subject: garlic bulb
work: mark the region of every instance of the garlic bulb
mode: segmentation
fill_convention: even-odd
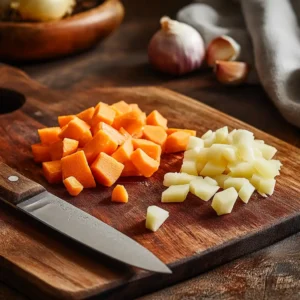
[[[72,9],[75,4],[75,0],[16,0],[13,6],[14,9],[18,11],[21,16],[22,20],[44,21],[48,21],[61,19],[67,14],[71,13]]]
[[[150,42],[148,49],[149,62],[157,69],[163,72],[175,75],[185,74],[199,68],[201,65],[205,56],[205,49],[202,37],[200,35],[195,29],[188,25],[171,19],[168,17],[164,17],[160,19],[161,29],[156,33],[155,33]]]

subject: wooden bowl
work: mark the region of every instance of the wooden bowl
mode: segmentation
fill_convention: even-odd
[[[115,30],[119,26],[123,19],[124,13],[124,8],[119,0],[106,0],[104,3],[92,9],[74,15],[61,20],[49,22],[0,22],[0,60],[17,61],[40,60],[63,56],[82,51],[91,47]]]

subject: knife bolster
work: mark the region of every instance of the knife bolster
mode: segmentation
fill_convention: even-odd
[[[0,161],[0,198],[12,205],[16,205],[21,202],[45,191],[44,187],[20,174],[16,171]]]

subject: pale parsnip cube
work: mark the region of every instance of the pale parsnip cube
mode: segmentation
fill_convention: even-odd
[[[233,162],[237,160],[237,151],[235,147],[226,147],[223,152],[223,157],[229,162]]]
[[[188,174],[197,176],[198,175],[197,166],[197,162],[193,160],[186,160],[184,159],[181,167],[181,171],[180,172],[186,173]]]
[[[169,187],[167,186],[176,185],[180,185],[187,184],[194,179],[198,177],[198,176],[191,175],[186,173],[166,173],[164,176],[164,178],[163,185]]]
[[[248,203],[248,202],[252,195],[255,190],[255,187],[247,180],[241,188],[238,193],[238,194],[240,198],[244,203]]]
[[[229,145],[221,144],[214,144],[209,148],[208,149],[207,160],[215,162],[218,162],[224,160],[223,154],[225,150],[225,149],[230,147]]]
[[[271,163],[276,167],[278,171],[280,171],[282,164],[279,160],[273,160],[273,159],[269,161]]]
[[[203,177],[199,176],[198,178],[191,181],[190,184],[190,191],[193,195],[195,192],[195,187],[199,185],[204,181]]]
[[[255,188],[257,190],[259,189],[260,181],[262,178],[263,177],[258,176],[260,175],[254,174],[253,175],[250,180],[251,183]]]
[[[207,161],[208,159],[209,148],[203,148],[199,150],[199,152],[197,160],[199,161],[199,160],[203,161]]]
[[[212,130],[208,130],[205,134],[203,134],[201,138],[204,139],[208,138],[209,137],[213,134],[213,131]]]
[[[262,140],[256,139],[255,138],[254,143],[262,144],[266,143]]]
[[[262,152],[256,147],[253,148],[254,156],[255,158],[259,158],[263,157]]]
[[[187,150],[197,148],[203,148],[204,146],[204,142],[201,138],[193,136],[190,136],[189,141],[187,146]]]
[[[234,177],[240,177],[251,178],[253,174],[255,171],[253,165],[253,163],[247,162],[239,162],[239,163],[231,165],[228,165],[230,172],[228,175]]]
[[[201,149],[199,148],[193,148],[195,149],[190,149],[184,152],[184,160],[194,160],[194,161],[198,160],[199,154]]]
[[[253,145],[254,137],[253,133],[247,130],[239,129],[234,133],[233,138],[233,144],[239,145],[242,144],[246,145],[251,146]]]
[[[204,180],[200,181],[199,180],[195,180],[190,183],[190,189],[191,193],[192,193],[199,198],[204,201],[208,201],[209,199],[213,197],[213,196],[219,189],[219,187],[217,186],[211,185]]]
[[[231,177],[224,181],[224,189],[230,188],[231,187],[235,188],[236,191],[239,192],[243,185],[248,182],[248,180],[244,178],[237,178]]]
[[[274,193],[275,183],[276,185],[276,180],[274,179],[264,179],[264,178],[260,180],[259,187],[258,191],[261,193],[269,195],[272,195]]]
[[[217,193],[215,195],[212,202],[212,207],[216,212],[218,216],[231,213],[231,212],[236,201],[238,197],[238,193],[235,189],[231,187],[231,188],[225,190]]]
[[[258,143],[255,140],[254,147],[258,148],[261,152],[263,157],[268,160],[272,159],[277,151],[278,150],[274,147],[266,144]]]
[[[277,168],[274,164],[267,160],[263,158],[259,158],[255,160],[253,165],[255,169],[262,177],[267,178],[273,178],[278,175],[279,175],[279,172]]]
[[[216,131],[216,143],[222,143],[220,144],[226,143],[228,134],[228,127],[226,126],[221,128],[217,130]]]
[[[190,186],[189,184],[186,184],[182,185],[176,185],[168,187],[162,194],[161,201],[165,203],[172,202],[183,202],[186,198],[189,191]]]
[[[220,175],[218,175],[213,178],[217,181],[217,182],[220,187],[223,188],[224,188],[224,184],[225,180],[226,180],[231,177],[227,176],[229,175],[222,174]]]
[[[227,139],[227,143],[229,144],[233,144],[233,137],[235,133],[237,130],[235,129],[233,130],[228,134]]]
[[[259,194],[263,197],[266,198],[269,196],[265,194],[258,191],[257,190],[258,194]]]
[[[204,179],[207,183],[214,186],[218,186],[218,182],[214,179],[210,177],[206,176]]]
[[[238,156],[244,161],[248,162],[252,162],[255,158],[255,156],[253,148],[247,144],[239,144],[238,147]]]
[[[213,177],[211,176],[221,175],[224,171],[226,167],[226,163],[222,162],[217,164],[209,161],[210,162],[207,162],[202,170],[201,169],[200,175],[202,176],[206,176]]]
[[[207,161],[198,160],[196,165],[198,174],[200,174],[205,165],[206,165]]]
[[[146,228],[154,232],[158,230],[159,228],[165,221],[169,216],[169,212],[163,209],[156,206],[149,206],[147,209],[146,224]]]
[[[207,138],[203,139],[204,141],[204,146],[207,148],[211,146],[215,141],[215,139],[216,133],[214,132],[213,131],[212,135],[211,135]]]

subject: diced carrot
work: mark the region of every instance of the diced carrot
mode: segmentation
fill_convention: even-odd
[[[168,135],[169,135],[175,132],[181,131],[186,132],[190,134],[190,136],[196,136],[196,131],[194,130],[185,129],[175,128],[168,128],[166,131]]]
[[[128,161],[124,162],[124,168],[122,172],[121,177],[140,176],[142,176],[142,175],[135,166],[130,159],[129,161]]]
[[[118,102],[111,105],[111,106],[116,112],[116,116],[119,116],[131,111],[133,109],[124,101],[120,101]]]
[[[112,186],[117,180],[120,176],[124,167],[125,166],[117,161],[112,157],[103,152],[101,152],[97,157],[91,166],[91,169],[95,178],[97,182],[106,186]]]
[[[119,130],[119,134],[120,133],[125,137],[125,141],[126,140],[132,137],[122,126]]]
[[[79,151],[75,153],[67,156],[61,159],[63,179],[65,179],[71,176],[73,176],[86,188],[96,187],[96,184],[90,168],[88,164],[87,160],[85,156],[84,151]]]
[[[112,157],[118,161],[118,162],[123,163],[131,159],[130,158],[130,157],[133,151],[133,145],[131,139],[128,139],[125,143],[118,148],[112,155]]]
[[[144,131],[144,125],[140,130],[140,131],[133,133],[132,137],[136,139],[139,139],[143,137]]]
[[[82,148],[77,148],[77,151],[75,152],[81,151],[84,149]]]
[[[74,139],[75,140],[80,141],[80,140],[90,128],[90,125],[78,118],[76,118],[69,122],[66,128],[62,128],[60,135],[59,135],[61,139],[66,138]]]
[[[112,198],[110,199],[114,202],[127,203],[128,201],[128,193],[124,186],[122,185],[118,185],[113,189],[112,194]]]
[[[49,145],[60,140],[59,135],[61,131],[61,128],[59,127],[47,127],[49,128],[38,129],[38,133],[42,144]]]
[[[77,117],[89,124],[90,124],[94,114],[95,110],[94,106],[89,108],[77,114]]]
[[[160,161],[160,159],[162,151],[161,146],[151,141],[143,139],[133,139],[132,142],[133,146],[135,150],[139,148],[141,149],[148,155],[152,158],[158,161]]]
[[[61,128],[65,126],[71,121],[76,118],[78,118],[74,115],[67,115],[63,116],[59,116],[58,118],[58,122]]]
[[[145,124],[145,116],[144,114],[140,114],[136,111],[132,111],[115,118],[113,125],[113,127],[119,130],[122,127],[130,134],[132,135],[140,132]]]
[[[97,156],[100,152],[104,152],[110,155],[111,154],[117,149],[118,145],[117,141],[112,138],[112,137],[102,130],[100,130],[93,138],[93,139],[84,146],[84,151],[88,162],[92,164],[93,161]]]
[[[70,195],[75,196],[76,196],[81,193],[82,189],[83,191],[83,185],[73,176],[71,176],[63,180],[63,182],[66,188]]]
[[[147,177],[151,177],[153,174],[153,173],[157,171],[159,167],[159,162],[155,160],[146,154],[143,150],[139,149],[138,149],[134,151],[131,156],[131,161],[132,161],[134,165],[143,176]]]
[[[76,152],[78,145],[78,141],[72,139],[66,138],[64,138],[64,140],[56,142],[50,145],[50,152],[51,158],[53,161],[56,160],[60,160],[61,158]]]
[[[85,131],[79,140],[79,145],[80,147],[84,147],[87,143],[91,141],[93,138],[92,134],[90,130],[86,130],[88,131]]]
[[[124,136],[118,131],[111,126],[103,122],[99,122],[95,127],[92,127],[92,131],[94,136],[99,130],[103,130],[105,132],[110,135],[117,141],[118,145],[122,145],[125,141],[126,140]]]
[[[49,147],[48,145],[38,144],[32,144],[31,147],[35,163],[36,162],[46,162],[51,160],[50,152],[49,151]]]
[[[115,118],[116,114],[116,112],[110,107],[106,104],[102,102],[99,102],[95,108],[95,111],[91,122],[92,126],[96,126],[96,124],[100,122],[104,122],[110,125],[112,124]]]
[[[138,105],[134,103],[135,104],[129,104],[129,106],[130,106],[132,111],[135,111],[141,114],[144,112],[139,108],[139,106]]]
[[[161,127],[160,126],[146,125],[144,128],[144,138],[153,142],[163,147],[165,143],[167,138],[167,134],[165,130]]]
[[[167,129],[167,124],[168,120],[161,115],[157,110],[153,110],[148,116],[146,120],[146,124],[148,125],[161,126],[162,128]]]
[[[61,160],[55,160],[57,161],[43,162],[42,166],[44,175],[48,182],[52,184],[54,183],[58,183],[62,181],[62,167]]]
[[[189,133],[182,131],[177,131],[179,132],[175,132],[168,136],[165,146],[165,152],[168,153],[173,153],[183,151],[185,151],[187,147],[189,141],[190,135]]]

